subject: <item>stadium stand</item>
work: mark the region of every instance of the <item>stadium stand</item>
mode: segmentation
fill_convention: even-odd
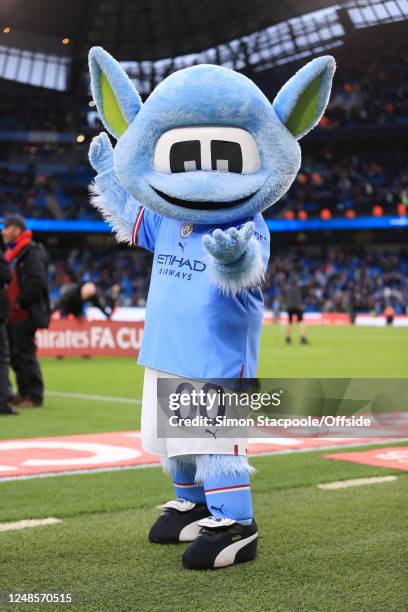
[[[121,284],[121,293],[118,306],[145,306],[149,284],[149,279],[151,264],[151,257],[149,253],[140,249],[126,250],[117,250],[115,258],[104,248],[97,247],[91,248],[62,249],[56,247],[48,249],[51,263],[49,273],[51,298],[54,304],[60,295],[60,287],[67,281],[92,281],[104,292],[108,291],[114,284]]]
[[[356,312],[372,312],[376,314],[382,314],[387,306],[392,306],[397,314],[408,314],[408,250],[399,249],[393,251],[360,249],[346,250],[334,247],[326,253],[296,251],[288,255],[280,254],[272,257],[265,285],[265,302],[271,308],[276,308],[275,300],[282,304],[282,296],[290,278],[294,275],[298,275],[303,286],[306,312],[346,312],[352,314]]]
[[[300,214],[300,218],[319,217],[323,210],[330,210],[330,216],[405,215],[408,203],[407,194],[408,171],[405,157],[397,142],[392,144],[391,150],[378,150],[370,137],[355,150],[353,132],[348,133],[341,151],[325,138],[325,133],[344,127],[380,127],[384,130],[397,126],[402,130],[408,129],[407,88],[408,56],[402,41],[397,39],[390,42],[382,55],[340,71],[337,76],[332,101],[317,133],[305,147],[306,152],[298,179],[284,199],[267,214],[272,217],[296,217]],[[2,211],[13,212],[19,210],[29,218],[97,219],[97,214],[88,205],[87,186],[93,177],[87,164],[86,153],[90,139],[102,128],[84,97],[76,115],[67,105],[67,101],[59,93],[50,95],[31,87],[29,98],[21,96],[21,85],[15,85],[0,101],[0,140],[7,140],[13,132],[30,131],[46,131],[57,135],[50,140],[62,143],[25,143],[18,149],[12,148],[14,160],[3,160],[0,169],[0,203]],[[264,72],[261,84],[267,95],[272,96],[276,86],[267,81]],[[316,151],[314,139],[325,145],[322,152],[321,145]]]
[[[336,56],[339,64],[330,105],[318,129],[303,141],[303,164],[296,180],[287,195],[266,213],[268,220],[282,224],[273,226],[281,235],[273,252],[264,292],[267,306],[272,308],[280,300],[284,286],[295,269],[300,276],[305,290],[307,311],[349,312],[355,309],[380,312],[390,304],[400,314],[407,310],[407,254],[404,250],[408,203],[408,171],[405,148],[408,133],[407,86],[408,54],[406,50],[403,16],[397,13],[375,20],[368,11],[352,7],[350,2],[347,21],[343,12],[332,7],[307,19],[301,16],[266,29],[259,13],[259,32],[242,38],[235,55],[231,47],[219,45],[215,58],[202,54],[183,57],[177,62],[215,61],[243,71],[256,81],[271,100],[281,84],[310,56],[327,49]],[[68,269],[78,280],[90,278],[106,289],[114,283],[122,284],[121,305],[143,305],[146,298],[151,255],[139,251],[118,249],[118,258],[109,258],[100,226],[87,225],[85,234],[53,234],[43,221],[100,221],[99,214],[89,205],[88,186],[93,177],[87,159],[88,142],[102,129],[85,83],[78,78],[73,100],[64,90],[62,77],[54,88],[29,85],[33,72],[22,79],[18,61],[24,63],[19,50],[10,51],[17,59],[14,80],[10,68],[0,68],[0,75],[8,77],[0,102],[0,214],[19,213],[39,223],[34,229],[47,230],[35,236],[45,241],[51,254],[50,283],[54,301]],[[143,51],[153,62],[131,62],[126,50],[116,51],[145,97],[165,73],[181,66],[157,61],[151,48]],[[66,59],[39,59],[33,52],[31,60],[44,62],[43,76],[47,74],[48,62],[56,62],[55,74],[61,76]],[[329,223],[339,218],[351,224],[341,239]],[[352,233],[352,222],[360,218],[364,228],[363,233]],[[385,223],[370,233],[368,217]],[[309,232],[313,221],[320,221],[319,232]],[[74,231],[68,226],[62,226],[67,233]],[[304,225],[290,227],[294,221]]]
[[[382,157],[348,153],[343,155],[336,153],[334,149],[327,147],[317,156],[309,155],[303,161],[301,170],[292,188],[276,207],[270,209],[266,216],[291,218],[291,213],[304,218],[321,216],[322,209],[329,209],[332,216],[343,216],[350,210],[354,216],[371,216],[376,205],[382,207],[382,214],[407,215],[408,166],[405,159],[398,155]],[[30,218],[99,219],[97,212],[89,206],[88,185],[93,178],[89,170],[63,168],[48,174],[36,174],[34,165],[0,165],[0,206],[5,213],[20,212]]]
[[[364,124],[371,125],[408,124],[408,86],[407,82],[408,54],[405,45],[399,41],[394,41],[384,48],[381,55],[377,54],[373,55],[368,62],[359,61],[347,70],[340,68],[330,104],[321,125],[327,129]]]
[[[373,312],[380,315],[387,306],[392,306],[397,314],[408,314],[408,249],[389,246],[388,250],[356,248],[345,250],[337,246],[327,249],[320,247],[301,249],[295,248],[290,251],[279,249],[272,253],[271,260],[264,286],[265,307],[275,309],[283,306],[283,295],[289,280],[295,275],[299,277],[304,290],[306,312]],[[50,288],[52,300],[56,301],[67,274],[74,279],[92,281],[105,292],[114,284],[119,283],[122,289],[118,306],[144,306],[146,302],[151,264],[151,255],[144,250],[117,250],[115,258],[103,248],[95,248],[49,249],[52,264],[50,268]]]
[[[329,209],[331,216],[369,216],[375,213],[374,206],[381,206],[382,214],[405,215],[407,211],[408,167],[404,158],[396,155],[386,157],[370,156],[368,152],[362,155],[350,153],[342,154],[336,153],[335,149],[327,147],[320,154],[318,158],[309,156],[304,159],[296,181],[279,205],[282,216],[290,218],[290,213],[304,218],[321,216],[324,209]],[[270,209],[269,214],[274,215],[274,209]]]

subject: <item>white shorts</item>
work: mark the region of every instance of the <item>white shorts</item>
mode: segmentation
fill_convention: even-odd
[[[192,438],[158,437],[157,426],[157,416],[158,412],[157,401],[157,378],[182,378],[146,367],[144,377],[141,424],[142,446],[146,452],[169,458],[183,455],[210,454],[243,455],[247,453],[248,438],[223,437],[217,438],[210,434],[206,437],[200,436]]]

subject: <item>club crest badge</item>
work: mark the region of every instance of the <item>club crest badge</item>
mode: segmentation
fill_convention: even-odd
[[[182,238],[187,238],[193,232],[194,226],[194,225],[189,223],[185,223],[181,229],[181,231],[180,233]]]

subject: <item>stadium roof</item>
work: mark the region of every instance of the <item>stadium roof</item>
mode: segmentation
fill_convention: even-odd
[[[58,43],[67,36],[72,42],[71,53],[85,56],[90,46],[97,44],[105,47],[120,60],[155,60],[198,52],[255,32],[269,26],[303,14],[333,5],[333,0],[282,0],[276,2],[266,0],[180,0],[2,0],[0,11],[1,24],[23,32],[40,34],[54,39]]]
[[[168,74],[175,70],[197,63],[216,63],[238,70],[258,71],[299,58],[323,52],[341,44],[348,31],[373,25],[406,19],[408,12],[408,0],[279,0],[161,0],[0,0],[0,77],[59,90],[78,90],[83,83],[89,47],[100,44],[122,62],[140,92],[148,93]]]

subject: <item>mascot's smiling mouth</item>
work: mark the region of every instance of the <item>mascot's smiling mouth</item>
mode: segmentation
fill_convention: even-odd
[[[181,207],[193,209],[198,210],[216,210],[226,208],[230,208],[243,203],[249,200],[249,199],[258,192],[253,193],[246,197],[236,200],[230,202],[204,201],[193,201],[172,197],[152,187],[152,188],[158,195],[169,203],[174,204]]]

